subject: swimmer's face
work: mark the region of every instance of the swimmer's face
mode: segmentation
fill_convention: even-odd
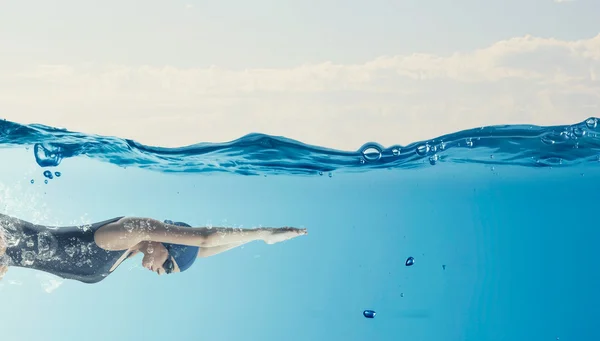
[[[140,251],[144,253],[144,256],[142,262],[143,267],[160,275],[176,272],[179,272],[179,268],[176,263],[162,243],[151,242],[147,242],[140,246]]]

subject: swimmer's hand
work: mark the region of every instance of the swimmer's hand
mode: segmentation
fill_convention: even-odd
[[[283,228],[269,229],[270,234],[263,239],[265,243],[269,244],[273,244],[281,242],[298,237],[304,235],[308,234],[307,230],[304,228],[285,227]]]

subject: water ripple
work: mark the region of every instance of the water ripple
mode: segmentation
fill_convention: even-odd
[[[5,148],[32,146],[35,159],[40,167],[56,167],[65,159],[83,155],[95,159],[125,167],[137,167],[163,172],[223,172],[247,175],[286,174],[316,174],[335,171],[352,172],[363,172],[371,169],[390,168],[409,168],[430,167],[445,163],[474,163],[494,165],[515,165],[529,167],[563,167],[600,161],[600,129],[597,118],[592,117],[578,124],[559,126],[514,125],[490,126],[466,130],[403,146],[397,145],[386,148],[371,141],[355,151],[343,151],[305,144],[287,138],[253,133],[227,143],[202,143],[180,148],[168,148],[148,146],[129,139],[85,134],[37,124],[23,125],[8,121],[0,121],[0,147]]]

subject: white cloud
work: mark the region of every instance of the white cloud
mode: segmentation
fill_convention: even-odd
[[[280,69],[227,70],[218,67],[196,68],[108,65],[43,65],[0,75],[0,115],[10,120],[28,123],[37,122],[87,132],[133,138],[143,143],[166,146],[186,145],[198,142],[230,140],[250,132],[260,132],[291,137],[308,143],[353,150],[368,141],[376,141],[386,145],[411,142],[475,126],[514,123],[559,124],[573,123],[600,114],[600,35],[589,39],[570,41],[525,36],[501,41],[480,50],[446,56],[419,54],[400,56],[384,56],[361,64],[343,65],[327,62]]]

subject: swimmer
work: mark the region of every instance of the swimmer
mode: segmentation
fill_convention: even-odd
[[[143,267],[160,275],[181,272],[190,268],[197,258],[212,256],[256,240],[261,240],[268,244],[273,244],[307,234],[306,229],[286,227],[280,228],[260,228],[248,229],[215,227],[211,228],[205,227],[194,228],[184,223],[167,220],[163,222],[155,219],[130,217],[119,217],[82,227],[52,227],[37,225],[12,217],[0,214],[0,280],[4,275],[10,266],[29,268],[53,274],[62,278],[75,280],[86,283],[98,283],[114,271],[122,262],[141,252],[143,256],[142,263]]]

